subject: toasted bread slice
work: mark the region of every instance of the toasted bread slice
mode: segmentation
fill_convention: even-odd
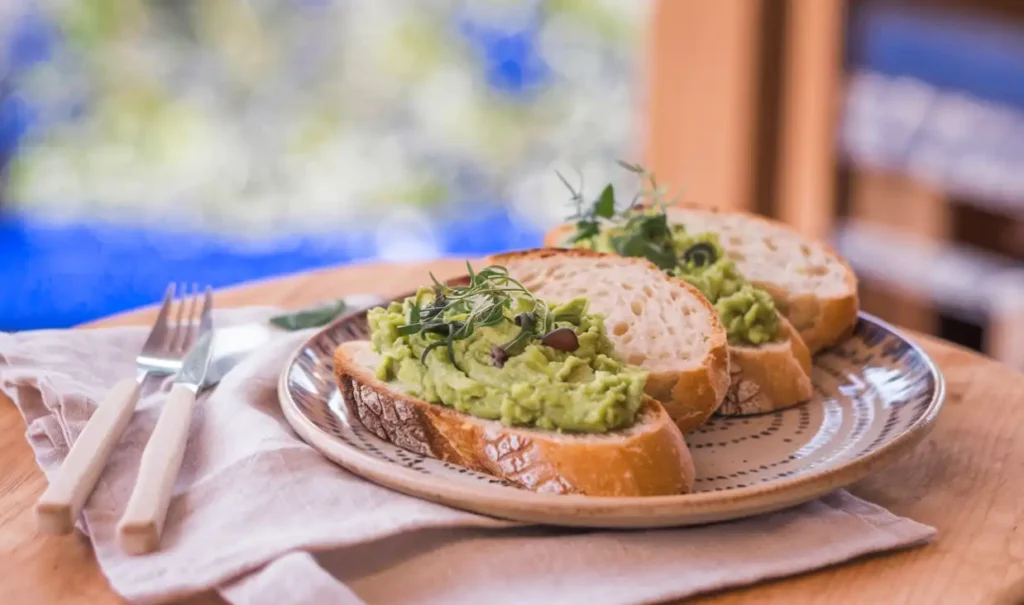
[[[589,299],[591,311],[605,316],[608,335],[624,360],[648,371],[647,394],[660,401],[681,430],[686,432],[705,422],[723,401],[730,381],[726,333],[716,310],[696,288],[666,274],[646,259],[622,257],[583,250],[536,249],[495,255],[488,258],[488,262],[505,266],[511,275],[540,297],[557,303],[581,295]]]
[[[713,232],[719,234],[721,243],[742,274],[754,284],[770,293],[781,313],[787,317],[812,354],[837,343],[848,336],[857,322],[858,303],[856,275],[846,261],[826,245],[806,238],[791,228],[779,222],[752,214],[737,212],[723,212],[677,204],[667,210],[670,222],[683,224],[689,232]],[[550,247],[565,247],[574,227],[568,223],[548,232],[544,243]]]
[[[807,347],[788,321],[780,316],[779,339],[775,342],[755,346],[729,346],[731,383],[724,401],[715,413],[725,416],[743,416],[768,412],[789,407],[809,400],[813,394],[811,376],[811,356]]]
[[[339,346],[335,352],[335,374],[348,408],[370,432],[380,438],[412,451],[501,478],[521,487],[538,492],[595,496],[647,496],[686,493],[692,490],[694,475],[693,462],[683,437],[662,407],[647,396],[635,422],[630,428],[602,434],[570,434],[540,429],[507,427],[499,422],[477,418],[440,404],[433,404],[409,395],[396,383],[379,381],[374,373],[380,359],[368,341],[353,341]]]

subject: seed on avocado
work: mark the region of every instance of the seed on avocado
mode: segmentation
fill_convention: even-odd
[[[501,348],[501,345],[494,345],[491,349],[491,361],[493,361],[495,365],[501,368],[505,367],[505,362],[508,361],[508,353],[505,352],[505,349]]]
[[[571,329],[567,327],[563,327],[554,330],[545,335],[541,340],[542,344],[561,351],[568,352],[575,351],[579,346],[579,341],[575,332]]]

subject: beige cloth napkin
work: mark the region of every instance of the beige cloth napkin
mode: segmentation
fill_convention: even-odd
[[[585,531],[519,526],[404,496],[363,480],[323,459],[293,433],[279,409],[275,386],[285,359],[310,332],[284,334],[233,369],[199,404],[159,553],[131,558],[119,552],[112,534],[132,487],[141,453],[163,398],[160,392],[146,396],[84,511],[81,529],[88,534],[103,572],[115,591],[134,602],[159,602],[214,587],[231,603],[286,605],[291,603],[497,605],[539,602],[596,605],[651,603],[811,570],[873,552],[922,544],[934,536],[933,528],[899,517],[841,491],[817,501],[761,517],[701,527],[650,531]],[[0,334],[0,389],[17,404],[27,423],[27,438],[44,473],[53,473],[99,400],[117,380],[134,372],[133,358],[145,337],[146,327]],[[218,325],[266,319],[268,308],[219,312]]]

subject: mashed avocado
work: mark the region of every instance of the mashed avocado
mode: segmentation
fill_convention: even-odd
[[[673,273],[696,287],[714,304],[726,329],[730,345],[757,345],[776,340],[778,333],[778,317],[773,300],[767,292],[750,284],[738,270],[733,260],[726,255],[716,233],[703,233],[690,236],[682,233],[677,236],[677,244],[683,251],[678,265]]]
[[[605,252],[613,252],[630,256],[645,256],[662,268],[683,279],[699,289],[716,308],[726,329],[729,343],[735,345],[758,345],[775,340],[778,335],[778,318],[773,300],[767,292],[750,284],[738,270],[734,261],[726,255],[715,233],[688,234],[682,225],[668,223],[664,213],[656,209],[650,208],[636,211],[625,223],[605,227],[594,237],[578,241],[575,245]],[[647,243],[646,249],[629,238]],[[632,249],[623,249],[623,242],[630,242]]]
[[[647,373],[617,360],[600,315],[587,313],[587,300],[581,297],[554,307],[531,296],[511,296],[502,307],[475,300],[460,308],[446,309],[428,324],[421,317],[443,307],[436,303],[436,289],[423,288],[414,296],[368,312],[373,347],[383,357],[376,374],[383,381],[399,381],[408,392],[426,401],[446,405],[476,417],[499,421],[508,426],[525,426],[557,430],[599,433],[630,426],[640,410]],[[487,320],[478,319],[472,330],[461,330],[474,313],[487,316]],[[447,334],[458,333],[461,338],[448,341]],[[425,327],[417,331],[408,330],[418,322]]]
[[[719,299],[715,306],[726,329],[730,344],[748,344],[757,345],[775,340],[778,333],[778,317],[773,300],[766,291],[745,284],[736,293]]]

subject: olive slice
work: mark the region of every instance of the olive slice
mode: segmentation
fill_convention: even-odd
[[[536,314],[533,312],[526,312],[517,314],[514,318],[513,321],[516,326],[522,327],[524,321],[528,322],[528,325],[533,326],[536,322]]]
[[[717,259],[715,248],[709,243],[705,242],[700,242],[688,248],[683,255],[683,259],[686,264],[692,264],[696,267],[703,267],[713,264]]]

